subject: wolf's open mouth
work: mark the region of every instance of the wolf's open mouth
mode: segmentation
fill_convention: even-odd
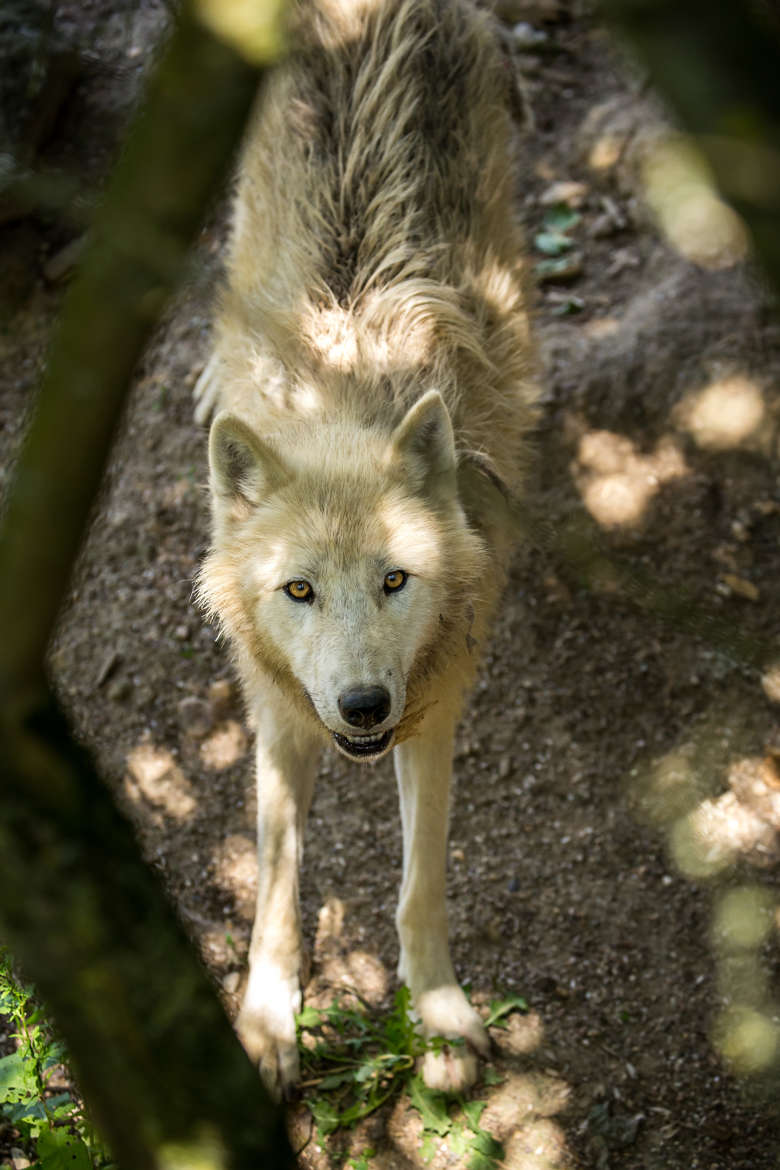
[[[390,745],[394,734],[394,729],[392,728],[386,732],[373,735],[361,735],[353,737],[348,737],[336,732],[331,733],[338,748],[351,759],[363,761],[375,759],[386,752]]]

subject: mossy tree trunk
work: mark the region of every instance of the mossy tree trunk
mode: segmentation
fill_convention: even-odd
[[[229,1025],[205,971],[154,877],[142,861],[131,826],[117,809],[86,752],[75,744],[44,680],[44,656],[94,499],[134,365],[179,274],[206,205],[224,179],[262,72],[207,33],[185,7],[169,41],[97,217],[81,270],[67,297],[43,384],[5,508],[0,533],[0,611],[3,615],[0,660],[0,930],[53,1012],[70,1049],[81,1089],[122,1170],[279,1167],[293,1164],[279,1109],[270,1101]]]

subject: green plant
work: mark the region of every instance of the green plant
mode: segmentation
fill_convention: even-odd
[[[429,1089],[415,1070],[419,1059],[429,1050],[438,1050],[455,1042],[440,1037],[424,1040],[410,1014],[410,996],[406,986],[398,989],[391,1012],[383,1017],[366,1010],[358,996],[358,1007],[346,1006],[339,998],[323,1010],[307,1007],[297,1016],[304,1099],[313,1116],[321,1144],[338,1129],[349,1129],[392,1097],[405,1091],[423,1123],[421,1149],[426,1160],[434,1155],[436,1139],[445,1139],[454,1154],[468,1157],[468,1170],[493,1170],[505,1154],[499,1142],[479,1124],[486,1103]],[[526,1009],[525,1001],[517,996],[491,1001],[486,1024],[500,1026],[511,1012]],[[368,1170],[369,1149],[350,1162],[355,1170]],[[501,1083],[494,1070],[488,1069],[485,1084]]]
[[[19,1140],[35,1163],[36,1170],[106,1170],[111,1164],[108,1154],[85,1115],[83,1108],[68,1091],[52,1092],[50,1085],[54,1072],[66,1059],[63,1047],[46,1024],[42,1009],[35,1003],[33,989],[21,982],[14,973],[8,951],[0,947],[0,1013],[11,1025],[11,1039],[16,1042],[16,1048],[0,1059],[0,1117],[5,1119],[19,1132]]]

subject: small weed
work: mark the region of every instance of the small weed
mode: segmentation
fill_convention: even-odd
[[[397,991],[391,1012],[382,1018],[361,1007],[346,1006],[337,998],[327,1009],[305,1008],[297,1018],[304,1099],[314,1118],[321,1146],[334,1131],[352,1127],[391,1098],[406,1092],[423,1125],[421,1149],[426,1161],[435,1153],[437,1139],[445,1139],[454,1154],[467,1158],[468,1170],[494,1170],[504,1155],[502,1145],[478,1124],[486,1102],[465,1100],[462,1095],[449,1096],[428,1088],[415,1070],[419,1058],[431,1049],[436,1050],[452,1042],[440,1037],[424,1040],[410,1015],[410,994],[405,986]],[[487,1024],[501,1026],[511,1012],[528,1008],[519,996],[491,1001]],[[367,1150],[347,1163],[352,1170],[367,1170],[372,1151]],[[486,1083],[500,1083],[501,1079],[492,1069],[492,1079],[486,1078]]]
[[[544,217],[543,230],[534,237],[534,245],[537,250],[550,257],[557,257],[570,249],[573,245],[573,241],[568,234],[581,220],[581,216],[564,205],[556,205],[548,210]]]
[[[0,947],[0,1015],[9,1021],[13,1030],[10,1035],[17,1045],[16,1049],[0,1059],[0,1116],[17,1130],[20,1142],[35,1161],[36,1170],[107,1170],[112,1164],[108,1154],[86,1117],[80,1104],[67,1092],[52,1092],[50,1085],[55,1069],[66,1060],[62,1044],[54,1037],[34,999],[32,989],[20,982],[14,974],[8,952]]]

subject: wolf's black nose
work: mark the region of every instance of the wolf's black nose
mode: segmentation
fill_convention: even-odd
[[[338,701],[339,710],[345,721],[353,727],[365,729],[370,729],[383,721],[390,712],[391,700],[389,693],[383,686],[357,687],[341,694]]]

